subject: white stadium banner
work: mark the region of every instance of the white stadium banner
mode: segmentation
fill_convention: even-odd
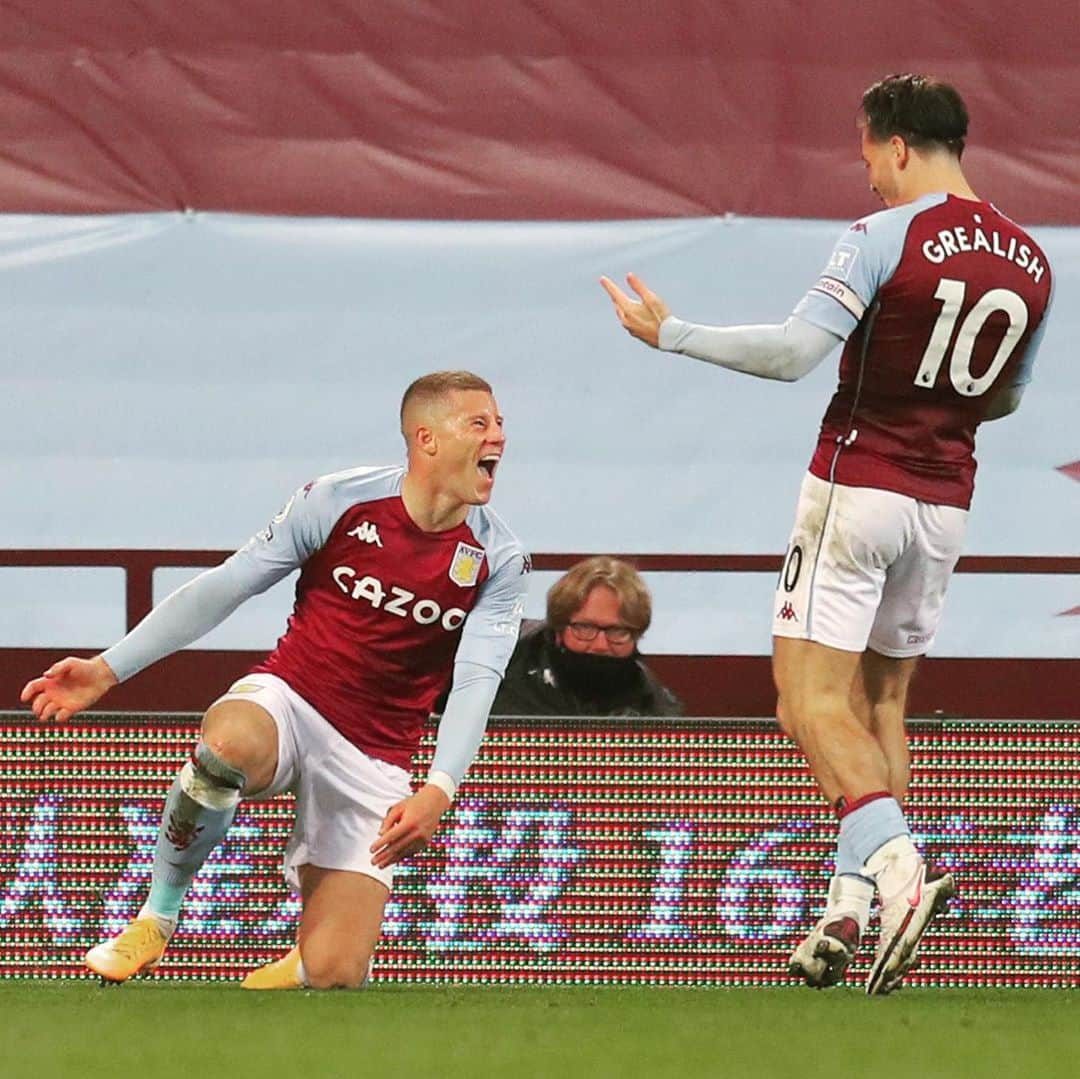
[[[317,475],[357,464],[395,463],[404,456],[396,418],[401,394],[410,379],[433,369],[466,367],[490,379],[506,419],[509,444],[492,503],[531,550],[542,552],[779,555],[786,542],[797,493],[836,374],[835,357],[796,385],[760,381],[643,347],[620,329],[597,279],[636,270],[685,319],[718,323],[782,321],[816,278],[845,222],[724,217],[592,223],[400,222],[179,213],[81,217],[0,215],[0,299],[6,336],[0,400],[0,548],[231,549],[262,527],[295,488]],[[1080,533],[1080,484],[1065,468],[1080,457],[1080,371],[1069,346],[1079,335],[1080,229],[1035,228],[1056,272],[1058,299],[1028,393],[1018,414],[980,430],[978,478],[966,552],[977,555],[1076,557]],[[1080,657],[1080,618],[1062,613],[1080,606],[1080,577],[979,574],[957,578],[934,655]],[[647,652],[760,654],[768,652],[770,573],[648,574],[658,609]],[[115,574],[9,568],[1,572],[0,648],[108,644],[122,627],[123,593]],[[284,584],[204,647],[257,648],[272,644],[291,599]],[[552,574],[536,574],[528,614],[539,617]],[[56,622],[77,596],[77,642]],[[186,577],[174,568],[154,575],[157,597]]]

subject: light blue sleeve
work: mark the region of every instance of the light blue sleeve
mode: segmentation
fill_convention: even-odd
[[[245,575],[265,583],[255,591],[260,593],[301,565],[324,544],[348,503],[341,500],[334,477],[323,477],[297,490],[281,510],[273,517],[266,527],[257,533],[231,557],[244,566]]]
[[[752,325],[722,327],[693,324],[668,316],[659,327],[659,346],[662,350],[677,352],[739,372],[763,378],[791,382],[803,377],[817,366],[840,342],[835,334],[793,316],[781,325]]]
[[[453,686],[440,720],[431,771],[441,771],[451,776],[455,784],[459,784],[473,761],[483,738],[491,708],[501,681],[500,675],[488,667],[460,660],[455,663]]]
[[[821,275],[795,308],[793,315],[846,340],[872,303],[878,291],[893,275],[901,259],[907,232],[914,217],[945,200],[945,195],[932,194],[905,205],[873,214],[854,223],[837,242]]]
[[[1056,281],[1051,286],[1051,292],[1041,322],[1030,338],[1026,351],[1021,359],[1011,386],[1025,386],[1031,381],[1033,365],[1037,354],[1041,346],[1048,322],[1050,310],[1053,303]]]
[[[482,739],[497,690],[517,641],[526,598],[531,563],[516,538],[492,511],[477,507],[469,517],[469,523],[490,560],[491,573],[480,589],[477,601],[467,617],[455,656],[453,684],[440,722],[431,772],[445,772],[458,784],[470,766]]]
[[[268,589],[299,566],[319,547],[333,526],[335,507],[331,486],[317,482],[300,489],[266,527],[220,565],[203,572],[168,596],[122,639],[103,653],[103,658],[121,682],[168,655],[196,641],[231,615],[245,600]]]
[[[516,644],[523,614],[528,585],[529,562],[527,556],[518,548],[499,561],[494,571],[484,584],[477,602],[466,619],[455,658],[456,663],[463,661],[477,664],[493,671],[501,678]]]

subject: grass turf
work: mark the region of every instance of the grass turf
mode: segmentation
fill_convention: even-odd
[[[1080,1006],[1069,990],[906,990],[889,998],[868,999],[856,988],[817,993],[804,989],[707,990],[642,988],[532,988],[380,986],[356,993],[250,993],[218,984],[147,982],[107,988],[88,981],[0,982],[0,1074],[15,1079],[147,1077],[151,1079],[265,1076],[357,1077],[429,1074],[444,1079],[459,1077],[696,1076],[788,1076],[901,1075],[915,1079],[1028,1076],[1049,1079],[1080,1074]]]

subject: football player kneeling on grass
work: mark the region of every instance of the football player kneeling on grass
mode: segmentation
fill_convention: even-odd
[[[407,446],[407,467],[361,468],[322,477],[299,490],[267,527],[218,567],[205,572],[166,599],[116,645],[93,659],[64,658],[25,686],[22,695],[40,720],[64,720],[94,705],[112,686],[207,633],[247,599],[300,568],[294,611],[274,651],[209,707],[199,738],[167,796],[155,850],[151,889],[138,915],[120,935],[90,950],[85,961],[101,977],[118,983],[157,967],[176,927],[184,897],[194,876],[230,826],[241,798],[266,799],[289,790],[296,795],[296,818],[285,856],[285,876],[303,899],[296,946],[282,959],[249,974],[243,985],[253,989],[356,987],[366,980],[397,862],[426,847],[482,739],[492,701],[517,638],[530,563],[515,537],[488,506],[506,439],[489,383],[465,371],[421,376],[405,391],[400,419]],[[432,769],[424,786],[410,794],[411,759],[432,706],[452,675],[452,689],[441,720]]]

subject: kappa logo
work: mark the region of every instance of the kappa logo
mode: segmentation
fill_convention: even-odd
[[[778,618],[785,621],[798,621],[798,617],[791,603],[785,602],[778,613]]]
[[[449,577],[456,584],[462,587],[473,587],[477,582],[485,553],[483,549],[475,547],[459,542],[454,554],[449,571]]]
[[[365,520],[358,526],[347,533],[347,535],[367,544],[374,544],[382,549],[383,545],[376,526]]]

